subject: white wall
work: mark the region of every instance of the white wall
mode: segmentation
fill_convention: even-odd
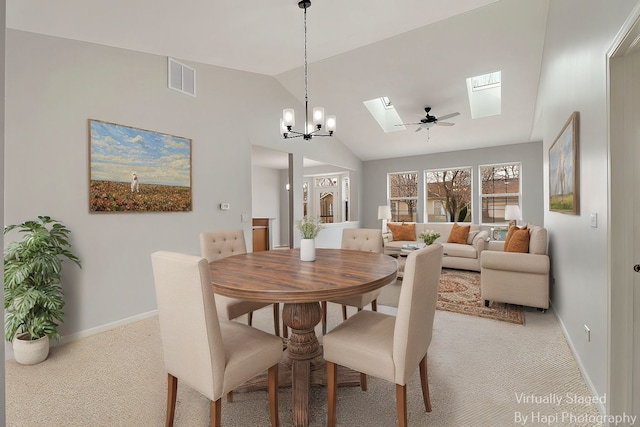
[[[551,289],[551,299],[589,384],[595,394],[601,396],[607,391],[608,305],[607,285],[608,161],[607,96],[606,54],[619,30],[635,4],[637,0],[618,0],[614,2],[603,2],[595,0],[550,1],[539,97],[539,108],[543,114],[545,182],[545,224],[550,234],[550,253],[552,260],[552,272],[555,282]],[[579,137],[580,187],[580,215],[567,215],[548,211],[548,150],[573,110],[580,113]],[[598,214],[598,229],[590,226],[590,213]],[[591,330],[591,342],[586,341],[583,327],[586,323]]]
[[[251,246],[251,222],[241,223],[241,214],[252,215],[251,186],[251,146],[255,144],[294,153],[295,191],[302,181],[302,160],[304,156],[328,162],[338,157],[343,166],[358,170],[362,163],[336,138],[324,138],[320,143],[283,141],[278,132],[278,121],[284,106],[303,107],[272,77],[189,62],[197,71],[197,98],[187,96],[166,88],[166,58],[153,55],[8,29],[6,60],[5,222],[11,224],[46,214],[62,221],[72,230],[71,241],[83,264],[82,270],[65,263],[63,283],[67,305],[65,322],[61,329],[63,336],[86,333],[156,310],[149,254],[160,249],[199,254],[198,233],[203,230],[243,228]],[[88,122],[90,118],[192,138],[192,168],[193,212],[182,213],[89,214]],[[232,209],[222,212],[218,207],[221,201],[230,203]]]
[[[521,180],[522,186],[522,212],[523,222],[543,225],[542,199],[543,195],[542,180],[542,143],[537,143],[516,144],[496,147],[432,154],[420,156],[397,158],[364,162],[363,173],[364,200],[362,212],[360,217],[364,227],[371,228],[381,228],[381,221],[377,219],[377,206],[387,204],[387,174],[393,172],[418,171],[419,188],[422,188],[423,174],[424,170],[444,168],[467,167],[472,167],[473,178],[478,178],[478,166],[497,163],[522,162]],[[477,183],[473,190],[472,197],[473,223],[479,223],[480,205]],[[424,222],[424,193],[419,190],[418,211],[418,222]]]

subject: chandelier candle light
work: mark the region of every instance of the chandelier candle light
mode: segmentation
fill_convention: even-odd
[[[311,140],[313,136],[332,136],[336,128],[336,117],[332,115],[326,117],[326,130],[328,133],[322,134],[320,132],[325,123],[324,107],[314,107],[312,114],[312,126],[309,122],[308,93],[308,75],[307,52],[307,10],[311,5],[311,0],[302,0],[298,2],[298,7],[304,9],[304,73],[305,95],[305,115],[304,132],[298,132],[291,129],[295,126],[295,114],[293,109],[289,108],[283,110],[283,116],[280,121],[280,128],[284,138],[287,139],[301,137],[305,140]]]

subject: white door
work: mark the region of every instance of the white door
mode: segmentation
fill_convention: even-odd
[[[609,91],[610,109],[609,122],[610,144],[610,169],[609,246],[610,256],[609,359],[607,407],[608,415],[640,416],[640,270],[640,252],[640,167],[640,59],[640,47],[636,42],[640,33],[640,8],[636,8],[625,24],[609,53]]]
[[[636,166],[640,164],[640,120],[637,119],[640,117],[640,53],[637,52],[632,55],[631,60],[632,78],[634,83],[633,88],[632,100],[633,104],[632,112],[634,117],[631,121],[633,130],[628,142],[629,148],[633,150],[634,166],[634,174],[633,187],[634,191],[633,212],[636,212],[632,217],[634,234],[633,245],[634,260],[633,289],[634,298],[633,333],[633,380],[632,391],[633,413],[636,415],[640,414],[640,168]]]

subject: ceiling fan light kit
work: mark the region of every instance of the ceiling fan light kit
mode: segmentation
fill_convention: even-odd
[[[305,116],[303,132],[294,131],[295,121],[295,113],[293,109],[289,108],[283,110],[283,116],[280,120],[280,130],[285,139],[289,139],[301,137],[305,140],[311,140],[313,136],[332,136],[336,128],[336,116],[330,115],[325,117],[324,107],[314,107],[312,111],[311,124],[309,120],[308,93],[308,75],[307,52],[307,21],[306,16],[307,10],[311,5],[311,0],[302,0],[298,2],[298,7],[304,9],[304,72],[305,94]],[[320,133],[326,122],[326,133]]]
[[[424,128],[428,129],[435,125],[444,126],[452,126],[456,123],[441,121],[457,116],[461,114],[458,112],[447,114],[439,117],[429,114],[432,108],[428,106],[424,108],[426,115],[420,119],[420,122],[410,123],[405,123],[395,125],[397,126],[405,126],[418,125],[418,128],[414,131],[417,132]]]

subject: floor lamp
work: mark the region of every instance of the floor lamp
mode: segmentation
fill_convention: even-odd
[[[392,218],[391,217],[391,210],[390,206],[378,206],[378,219],[383,221],[382,222],[382,231],[384,234],[387,230],[386,231],[387,225],[387,221]]]

